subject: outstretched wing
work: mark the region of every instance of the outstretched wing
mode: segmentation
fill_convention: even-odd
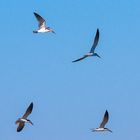
[[[18,128],[17,127],[17,132],[20,132],[24,127],[25,123],[24,122],[20,122]]]
[[[105,124],[107,123],[109,119],[109,115],[107,109],[106,112],[105,112],[103,120],[100,125],[99,128],[104,128]]]
[[[39,25],[39,28],[45,28],[46,24],[45,20],[38,14],[34,12],[34,14],[39,23],[38,27]]]
[[[84,56],[83,57],[73,61],[71,62],[76,62],[84,59],[89,56],[86,55]]]
[[[94,51],[98,43],[99,39],[99,29],[97,29],[96,33],[92,47],[90,51],[90,53],[94,53]]]
[[[27,109],[25,113],[22,118],[25,119],[26,119],[31,112],[32,112],[33,108],[33,103],[31,103]]]

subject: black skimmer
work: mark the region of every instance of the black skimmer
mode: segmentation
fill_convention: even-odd
[[[71,62],[76,62],[84,59],[91,56],[96,56],[100,58],[100,56],[96,53],[94,52],[99,40],[99,29],[97,29],[96,35],[94,39],[94,42],[91,49],[89,53],[88,53],[82,57],[76,60],[75,60]]]
[[[15,123],[18,125],[17,132],[20,132],[24,127],[26,122],[27,123],[28,122],[29,123],[33,125],[33,124],[28,118],[27,120],[28,115],[32,112],[33,108],[33,103],[31,103],[27,109],[25,113],[22,117],[23,118],[19,118]]]
[[[104,117],[99,127],[99,128],[92,129],[92,132],[98,131],[97,132],[103,131],[107,131],[112,132],[110,129],[106,128],[105,127],[105,126],[109,119],[109,114],[107,110],[106,111],[104,115]]]
[[[44,18],[43,18],[38,14],[34,12],[34,14],[39,23],[38,27],[39,25],[39,29],[35,31],[32,32],[35,33],[42,33],[49,32],[56,33],[52,30],[54,29],[50,29],[52,28],[46,26],[46,22]]]

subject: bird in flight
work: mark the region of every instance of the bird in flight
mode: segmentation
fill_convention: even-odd
[[[20,132],[24,127],[26,122],[27,123],[28,122],[29,123],[33,125],[33,124],[28,118],[27,120],[28,115],[32,112],[33,108],[33,103],[31,103],[27,109],[24,115],[15,122],[18,126],[17,128],[17,132]]]
[[[91,128],[92,132],[98,131],[96,132],[100,131],[98,132],[103,131],[107,131],[112,132],[110,129],[106,128],[105,127],[105,126],[109,119],[109,114],[107,110],[106,111],[104,115],[104,117],[99,127],[99,128],[92,129]]]
[[[39,24],[38,25],[39,29],[32,32],[35,33],[42,33],[49,32],[56,33],[52,30],[54,29],[50,29],[52,28],[46,26],[46,21],[43,19],[45,18],[43,18],[38,14],[34,12],[34,14]]]
[[[100,56],[96,53],[94,52],[99,40],[99,29],[97,29],[96,33],[92,47],[89,53],[88,53],[82,57],[76,60],[75,60],[71,62],[76,62],[84,59],[91,56],[96,56],[100,58]]]

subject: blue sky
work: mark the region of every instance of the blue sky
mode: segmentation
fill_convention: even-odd
[[[1,123],[0,130],[1,132],[0,139],[11,140],[23,140],[27,139],[34,140],[42,139],[57,140],[91,140],[95,139],[102,140],[115,140],[122,139],[132,140],[140,138],[139,130],[140,114],[139,108],[140,104],[139,100],[140,98],[140,67],[139,63],[140,57],[140,27],[139,29],[140,21],[139,14],[140,16],[139,0],[130,1],[122,0],[93,0],[82,1],[78,0],[72,1],[58,0],[23,1],[14,0],[10,1],[0,1],[1,9],[0,7],[1,23],[0,62],[1,66],[0,71],[0,97]],[[16,132],[17,126],[14,124],[17,118],[21,117],[31,101],[35,104],[32,114],[28,117],[33,121],[34,126],[27,125],[21,133]],[[31,32],[38,27],[33,12],[37,12],[46,19],[48,26],[52,27],[55,31],[56,35],[51,33],[41,34],[34,34]],[[98,46],[95,51],[103,58],[92,57],[76,63],[72,63],[72,61],[82,56],[90,50],[97,28],[100,30],[100,37]],[[110,119],[106,127],[110,128],[114,133],[92,133],[89,129],[98,127],[107,108],[110,115]],[[136,128],[133,130],[130,128]]]

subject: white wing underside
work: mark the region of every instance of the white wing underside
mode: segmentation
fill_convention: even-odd
[[[39,29],[41,29],[45,30],[46,28],[46,23],[44,21],[43,23],[38,25],[39,27]]]

